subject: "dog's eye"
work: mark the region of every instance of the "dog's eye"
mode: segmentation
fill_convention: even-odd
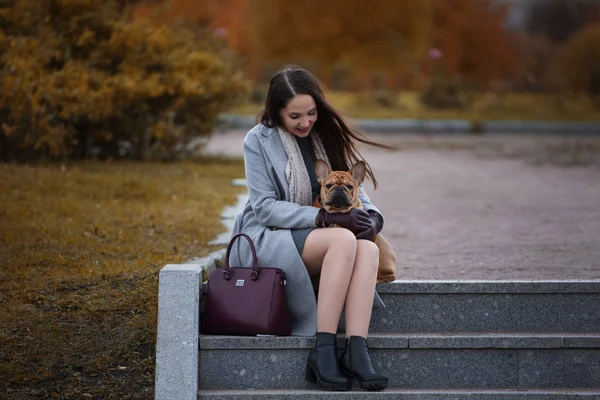
[[[346,186],[349,190],[353,190],[353,185],[346,185]]]
[[[325,185],[326,189],[330,189],[333,185],[331,184],[327,184]]]

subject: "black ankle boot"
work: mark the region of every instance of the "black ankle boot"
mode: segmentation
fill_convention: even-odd
[[[346,339],[346,345],[340,357],[340,364],[343,371],[356,380],[361,388],[370,391],[379,391],[385,389],[388,384],[388,378],[374,371],[368,351],[367,346],[367,340],[359,336],[352,336]]]
[[[352,380],[341,371],[336,354],[336,335],[331,333],[327,333],[319,332],[316,337],[315,347],[311,351],[308,358],[305,378],[308,382],[317,383],[322,387],[326,389],[345,391],[350,390],[352,385]]]

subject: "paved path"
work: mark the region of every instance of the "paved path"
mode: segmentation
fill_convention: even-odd
[[[361,146],[364,157],[371,165],[381,186],[375,192],[369,182],[366,187],[371,199],[382,211],[386,219],[384,233],[398,255],[397,276],[402,279],[600,279],[600,139],[588,138],[572,139],[526,136],[492,137],[393,135],[369,135],[374,139],[401,147],[400,152]],[[244,132],[234,131],[216,134],[205,151],[241,156]]]

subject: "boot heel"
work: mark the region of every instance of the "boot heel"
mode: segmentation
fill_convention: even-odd
[[[346,346],[339,359],[341,370],[346,374],[352,377],[359,385],[363,389],[370,391],[380,391],[385,389],[388,384],[388,378],[374,371],[367,346],[366,338],[356,336],[352,336],[346,339]]]
[[[317,383],[317,377],[312,367],[307,363],[306,367],[305,378],[306,381],[312,383]]]

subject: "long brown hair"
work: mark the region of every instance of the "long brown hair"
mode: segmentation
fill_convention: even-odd
[[[321,140],[333,170],[348,170],[356,161],[363,160],[367,167],[367,175],[372,181],[375,189],[378,185],[370,166],[356,149],[355,141],[387,149],[394,149],[388,146],[368,140],[364,135],[350,128],[338,112],[326,101],[323,91],[324,87],[320,81],[308,71],[297,66],[287,66],[279,71],[271,78],[267,95],[265,107],[258,115],[257,121],[268,127],[284,127],[280,113],[287,105],[290,100],[297,95],[304,94],[309,95],[314,99],[317,109],[317,117],[312,134],[317,134]]]

